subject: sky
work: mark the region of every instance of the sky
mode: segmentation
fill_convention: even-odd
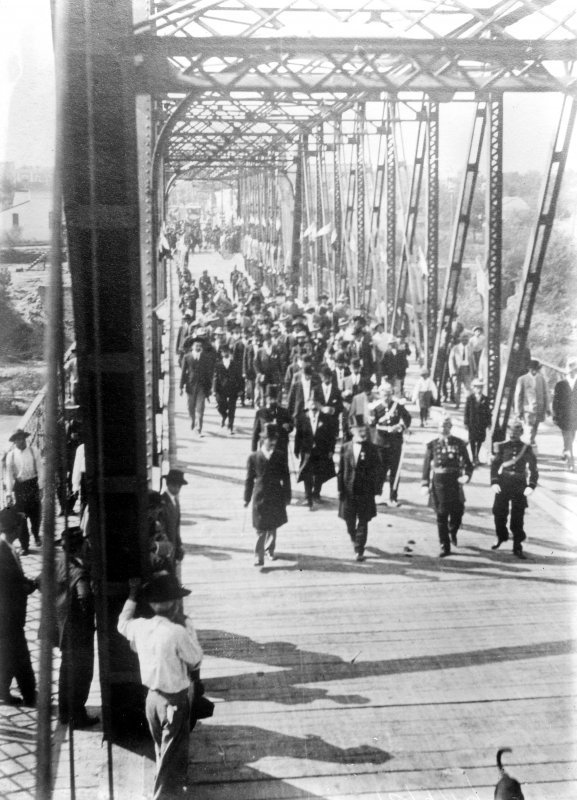
[[[54,73],[52,52],[50,0],[0,0],[0,161],[13,161],[18,166],[51,166],[54,158]],[[524,172],[544,168],[552,137],[557,110],[560,106],[560,96],[548,94],[519,94],[507,94],[505,103],[504,170]],[[465,162],[474,109],[474,103],[441,104],[440,129],[440,177],[460,173]],[[573,141],[570,167],[577,168],[577,131]]]

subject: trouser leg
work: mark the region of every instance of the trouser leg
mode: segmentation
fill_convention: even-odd
[[[312,492],[313,498],[318,499],[320,495],[322,487],[322,480],[319,474],[313,474]]]
[[[194,428],[196,423],[196,397],[197,391],[196,386],[191,393],[187,393],[187,399],[188,411],[191,422],[191,427]]]
[[[513,549],[516,550],[520,548],[522,543],[526,538],[526,535],[524,531],[524,517],[526,505],[526,501],[524,497],[516,497],[511,499],[511,504],[510,527],[513,538]]]
[[[187,690],[176,695],[163,696],[156,692],[149,691],[146,702],[146,714],[150,730],[155,743],[156,759],[156,770],[153,793],[153,800],[174,800],[182,794],[187,775],[189,740],[189,719],[190,711]]]
[[[363,555],[366,546],[368,535],[368,520],[363,517],[359,517],[356,529],[355,540],[355,552],[359,555]]]
[[[238,397],[237,393],[234,393],[229,396],[227,406],[228,422],[228,426],[230,430],[234,429],[235,416],[236,412],[237,397]]]
[[[14,662],[14,674],[24,701],[27,705],[35,702],[36,692],[36,681],[31,662],[29,650],[24,631],[23,629],[12,642]]]
[[[0,637],[0,698],[7,699],[10,694],[10,687],[14,674],[15,668],[12,638],[8,636]]]
[[[450,513],[446,512],[436,512],[439,542],[443,550],[450,550],[450,540],[448,518]]]
[[[563,444],[563,450],[567,457],[569,467],[573,469],[574,463],[573,446],[575,438],[576,431],[572,429],[562,430]]]
[[[274,556],[276,547],[276,541],[277,529],[271,529],[266,532],[265,547],[265,552],[269,554],[270,556]]]
[[[495,530],[498,542],[504,542],[508,540],[509,536],[509,531],[507,526],[507,522],[509,511],[509,497],[502,491],[494,496],[493,511]]]
[[[398,492],[398,483],[397,476],[400,464],[402,449],[402,442],[400,443],[395,442],[390,448],[389,457],[389,474],[390,496],[390,500],[397,500]]]
[[[257,536],[255,547],[255,559],[262,563],[264,560],[265,549],[267,534],[267,530],[256,530],[256,538]]]
[[[355,544],[356,532],[356,512],[348,510],[350,511],[345,512],[344,520],[347,528],[347,532],[353,544]]]
[[[463,509],[454,510],[449,513],[448,522],[448,529],[450,538],[456,537],[461,525],[463,516]]]
[[[205,405],[205,401],[206,397],[203,389],[199,387],[197,391],[196,400],[196,417],[198,421],[198,426],[199,434],[202,430],[203,424],[203,420]]]
[[[313,496],[313,477],[311,473],[307,473],[303,479],[305,493],[305,497],[310,506],[312,502]]]

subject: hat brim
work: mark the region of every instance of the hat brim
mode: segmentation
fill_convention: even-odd
[[[31,434],[25,431],[17,431],[10,436],[9,439],[10,442],[14,442],[20,439],[24,439],[29,437]]]

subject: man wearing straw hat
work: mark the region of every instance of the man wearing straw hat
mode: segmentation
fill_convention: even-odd
[[[41,491],[43,479],[43,464],[39,453],[36,447],[27,444],[27,439],[31,434],[21,429],[17,429],[8,440],[15,445],[6,455],[6,487],[8,495],[13,499],[17,510],[24,514],[30,522],[30,528],[36,544],[39,548],[41,542],[39,533],[41,518]],[[28,525],[23,525],[22,529],[21,542],[22,548],[21,555],[27,555],[29,551],[29,536]]]
[[[149,688],[146,700],[146,717],[155,746],[156,766],[153,800],[171,800],[182,795],[187,773],[189,742],[190,710],[189,690],[192,676],[198,673],[203,654],[192,621],[179,611],[182,598],[190,595],[190,591],[181,587],[175,576],[168,574],[157,574],[142,588],[141,599],[149,605],[154,614],[151,619],[135,618],[140,579],[130,579],[130,592],[119,618],[117,631],[129,641],[131,648],[138,654],[142,683]]]

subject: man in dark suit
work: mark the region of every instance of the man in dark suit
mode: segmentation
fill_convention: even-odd
[[[335,476],[333,456],[335,442],[330,417],[326,414],[320,412],[320,401],[313,396],[307,403],[307,408],[297,416],[294,448],[295,456],[300,459],[300,467],[298,475],[298,482],[303,481],[306,501],[310,510],[314,510],[314,502],[320,502],[320,493],[323,484]]]
[[[399,507],[398,490],[403,449],[403,433],[411,426],[411,416],[404,405],[404,401],[393,397],[392,385],[383,382],[379,389],[379,400],[371,407],[371,417],[374,424],[374,442],[378,447],[382,465],[381,480],[381,494],[387,478],[389,479],[389,497],[388,506]]]
[[[314,372],[311,357],[307,355],[303,359],[303,365],[300,372],[295,373],[289,392],[287,405],[289,412],[294,419],[304,410],[309,399],[314,396],[316,389],[320,382],[319,376]]]
[[[185,351],[185,342],[191,338],[194,330],[193,313],[188,307],[183,313],[183,317],[181,325],[177,334],[176,347],[176,352],[178,356],[179,364],[181,366]]]
[[[279,385],[281,380],[281,359],[277,348],[273,343],[271,333],[265,333],[263,337],[263,346],[259,349],[255,359],[254,365],[256,374],[257,402],[259,406],[263,404],[266,387],[270,384]]]
[[[255,416],[252,439],[252,451],[256,452],[260,442],[265,433],[267,424],[274,423],[277,427],[277,443],[276,447],[284,456],[288,467],[288,450],[289,436],[295,426],[288,410],[279,404],[279,387],[274,385],[268,385],[265,398],[265,406],[257,411]]]
[[[203,349],[203,338],[197,337],[191,341],[191,351],[186,353],[183,359],[180,386],[181,395],[185,389],[188,397],[188,409],[191,421],[191,428],[193,432],[198,423],[198,434],[201,439],[204,435],[202,430],[205,402],[210,395],[211,390],[213,369],[211,357]]]
[[[255,361],[260,345],[260,337],[258,333],[253,332],[250,339],[246,344],[243,357],[243,377],[245,381],[246,393],[247,400],[251,403],[251,407],[254,409],[256,397],[256,391],[255,387],[256,377]]]
[[[38,587],[37,581],[27,578],[23,571],[18,554],[12,545],[19,536],[22,524],[26,524],[21,514],[12,507],[7,507],[0,512],[0,705],[17,705],[22,702],[27,706],[33,707],[36,703],[36,682],[32,667],[25,631],[27,597]],[[22,694],[22,699],[10,694],[10,687],[14,677]]]
[[[333,372],[328,365],[321,368],[321,383],[315,388],[315,397],[320,404],[320,409],[322,413],[328,415],[329,419],[329,425],[332,437],[332,442],[331,451],[334,452],[339,433],[340,416],[343,410],[343,403],[341,393],[337,387]]]
[[[368,535],[368,523],[376,514],[375,496],[379,489],[379,478],[380,462],[376,446],[369,441],[368,428],[363,417],[360,416],[352,420],[353,441],[345,443],[342,448],[338,473],[339,517],[345,521],[348,533],[354,547],[356,561],[364,561],[364,552]]]
[[[167,489],[161,494],[161,506],[159,517],[165,532],[173,547],[173,566],[175,573],[180,581],[181,575],[181,567],[184,554],[180,531],[180,508],[179,495],[183,485],[188,485],[183,472],[177,469],[170,469],[167,475],[163,476]]]
[[[577,358],[568,358],[567,367],[567,375],[565,379],[561,380],[555,385],[552,408],[553,414],[553,420],[561,429],[563,440],[563,458],[569,470],[574,471],[574,459],[573,448],[577,427]]]
[[[221,418],[221,427],[228,423],[229,434],[233,435],[237,399],[242,387],[242,375],[233,359],[228,345],[223,345],[220,350],[221,358],[215,368],[213,382],[213,392],[216,398],[217,408]]]

